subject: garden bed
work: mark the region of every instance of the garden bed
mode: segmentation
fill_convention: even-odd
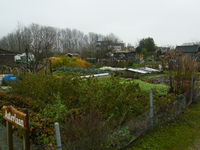
[[[145,77],[141,80],[147,82],[154,84],[161,84],[170,85],[170,81],[169,76],[160,76],[162,77],[158,76],[154,76],[154,77],[149,79],[147,76],[145,79]]]

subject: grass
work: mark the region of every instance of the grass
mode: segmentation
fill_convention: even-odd
[[[145,60],[145,64],[148,64],[146,65],[151,64],[162,64],[162,62],[160,61],[149,61]]]
[[[139,83],[139,85],[141,88],[142,89],[148,91],[152,89],[156,89],[158,93],[158,95],[167,95],[168,89],[169,91],[169,86],[168,86],[161,84],[153,84],[149,83],[139,80],[133,80],[127,81],[127,80],[123,78],[119,79],[121,80],[120,83],[128,82],[132,82]],[[109,79],[111,77],[109,76],[105,76],[107,77],[98,78],[98,80],[102,81],[102,82]]]
[[[148,79],[152,79],[158,77],[168,76],[169,74],[169,72],[165,71],[161,74],[149,74],[146,76],[142,76],[138,78],[142,79],[144,78]]]
[[[127,82],[134,82],[139,84],[140,88],[146,91],[151,91],[149,90],[156,89],[158,93],[158,95],[162,96],[160,95],[167,95],[168,89],[169,91],[169,86],[162,84],[153,84],[149,83],[139,80],[132,80]],[[120,83],[124,83],[126,81],[125,79],[121,79]]]
[[[200,138],[200,117],[199,119],[200,113],[200,103],[196,104],[194,104],[184,110],[185,111],[179,115],[173,122],[169,122],[162,126],[156,128],[156,129],[152,130],[148,133],[144,134],[132,143],[125,149],[127,150],[141,150],[145,149],[154,150],[185,150],[189,148],[190,147],[195,147],[195,140],[199,138]]]
[[[168,89],[169,91],[169,86],[161,84],[153,84],[149,83],[139,80],[134,80],[135,83],[139,83],[139,85],[141,88],[142,89],[146,91],[150,91],[152,89],[156,89],[159,95],[167,95]]]

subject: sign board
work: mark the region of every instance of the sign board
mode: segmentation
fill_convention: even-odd
[[[13,124],[19,126],[24,129],[26,130],[26,114],[19,111],[14,108],[15,107],[9,106],[3,106],[3,118]]]

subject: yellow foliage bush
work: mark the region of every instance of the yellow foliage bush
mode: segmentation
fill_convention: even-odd
[[[70,59],[69,59],[65,56],[61,56],[63,57],[51,57],[51,62],[52,68],[55,68],[59,66],[62,67],[64,66],[78,68],[88,68],[90,67],[89,63],[88,63],[85,61],[77,57],[73,57]]]

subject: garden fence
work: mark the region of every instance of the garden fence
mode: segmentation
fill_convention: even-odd
[[[151,129],[150,118],[150,109],[143,114],[139,116],[133,120],[123,125],[108,133],[104,133],[100,135],[92,137],[87,138],[80,140],[66,143],[62,143],[62,149],[65,150],[87,150],[92,149],[96,150],[109,149],[122,149],[138,138],[141,134]],[[185,93],[177,97],[172,101],[173,103],[166,105],[162,105],[161,107],[155,106],[153,108],[153,128],[158,127],[164,123],[165,123],[174,119],[187,107],[196,99],[192,100],[192,95],[195,95],[199,91],[193,92],[193,90],[190,90]],[[0,124],[0,150],[6,150],[7,148],[7,139],[6,135],[7,135],[5,126]],[[31,148],[32,150],[35,149],[39,150],[40,149],[44,150],[45,149],[49,150],[52,149],[57,149],[56,145],[52,146],[46,145],[37,145],[39,146],[32,145]],[[18,150],[22,149],[23,142],[15,136],[13,134],[13,137],[14,149]]]

